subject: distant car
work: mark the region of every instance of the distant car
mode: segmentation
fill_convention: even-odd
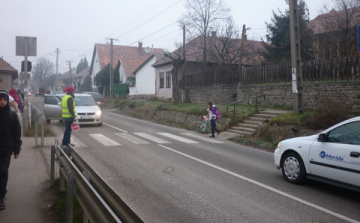
[[[323,182],[360,192],[360,117],[356,117],[342,122],[327,129],[316,135],[294,138],[281,141],[274,152],[274,156],[275,164],[278,169],[282,168],[282,173],[286,181],[296,184],[303,183],[306,178]]]
[[[96,102],[92,96],[88,94],[75,94],[75,107],[79,124],[92,124],[102,126],[103,120],[103,115],[101,110]],[[61,105],[62,99],[66,94],[45,94],[44,99],[44,111],[45,119],[49,124],[53,120],[58,120],[62,123],[62,109]]]
[[[50,90],[49,89],[45,90],[44,94],[45,93],[46,94],[51,94]]]
[[[94,98],[96,102],[100,102],[101,103],[99,107],[102,109],[103,109],[103,97],[100,93],[94,92],[82,92],[85,94],[90,94]]]

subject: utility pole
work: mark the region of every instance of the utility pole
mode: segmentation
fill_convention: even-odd
[[[69,64],[69,68],[70,80],[70,85],[72,88],[72,75],[71,62],[73,61],[65,61]]]
[[[58,74],[58,62],[59,52],[60,54],[59,48],[56,48],[56,54],[57,52],[56,61],[56,92],[58,89],[58,80],[57,82]]]
[[[113,81],[113,40],[117,41],[119,39],[110,38],[106,38],[110,40],[111,40],[111,54],[110,69],[110,101],[112,98],[112,89],[113,85],[112,87],[113,83],[112,85]]]
[[[251,29],[250,27],[248,28],[247,29],[245,24],[243,25],[242,34],[241,42],[240,55],[238,69],[237,73],[239,76],[239,74],[241,70],[242,63],[243,51],[244,44],[246,32],[246,30],[250,30]]]
[[[58,49],[57,47],[55,52],[57,53],[56,62],[56,76],[58,73],[58,62],[59,52],[60,54],[59,47]]]
[[[291,51],[292,79],[292,91],[294,94],[293,109],[294,113],[298,114],[303,112],[303,107],[302,84],[302,79],[301,58],[300,43],[299,24],[298,7],[297,0],[289,0],[290,24]]]

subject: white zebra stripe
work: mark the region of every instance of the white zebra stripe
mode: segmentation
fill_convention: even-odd
[[[76,137],[73,135],[71,135],[71,143],[75,145],[75,148],[84,147],[88,147],[86,144],[81,141]]]
[[[157,133],[157,134],[165,136],[185,143],[198,143],[198,142],[185,138],[175,135],[168,133]]]
[[[144,133],[133,133],[135,134],[142,137],[154,142],[161,144],[167,143],[171,143],[167,141],[157,137]]]
[[[125,133],[115,133],[115,135],[120,136],[120,137],[129,141],[135,144],[148,144],[150,143],[139,138],[129,134]]]
[[[92,137],[99,142],[105,146],[115,146],[122,145],[113,140],[101,134],[88,134]]]

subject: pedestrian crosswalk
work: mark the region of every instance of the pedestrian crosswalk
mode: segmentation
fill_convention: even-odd
[[[115,146],[122,145],[113,140],[101,134],[88,134],[92,137],[99,142],[105,146]]]
[[[120,146],[129,142],[138,145],[144,145],[153,143],[160,144],[182,143],[189,144],[195,144],[207,142],[208,143],[216,144],[223,143],[221,141],[202,136],[192,133],[180,133],[179,135],[175,134],[167,133],[160,132],[151,134],[141,132],[127,133],[113,133],[109,135],[105,135],[98,133],[88,134],[91,138],[86,139],[86,142],[81,141],[77,136],[72,135],[71,140],[72,144],[75,144],[75,147],[91,147],[99,143],[106,147],[115,146]]]

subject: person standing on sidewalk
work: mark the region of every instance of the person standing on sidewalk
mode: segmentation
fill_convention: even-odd
[[[221,131],[216,128],[216,123],[217,117],[216,108],[213,106],[212,102],[208,102],[207,107],[208,105],[207,112],[208,110],[208,114],[207,116],[210,122],[210,126],[212,134],[208,137],[215,138],[214,132],[215,130],[218,134],[219,136],[220,132]]]
[[[7,92],[3,90],[0,90],[0,210],[6,209],[5,200],[5,196],[7,192],[6,188],[8,179],[8,171],[12,154],[14,154],[14,159],[18,159],[21,148],[22,141],[21,140],[21,128],[19,120],[17,114],[13,111],[11,111],[9,103],[9,96]]]
[[[67,95],[62,98],[62,117],[64,121],[66,126],[62,142],[62,145],[70,145],[74,146],[74,145],[70,143],[71,135],[71,126],[76,116],[74,94],[75,89],[72,87],[67,87],[62,91],[67,93]]]

